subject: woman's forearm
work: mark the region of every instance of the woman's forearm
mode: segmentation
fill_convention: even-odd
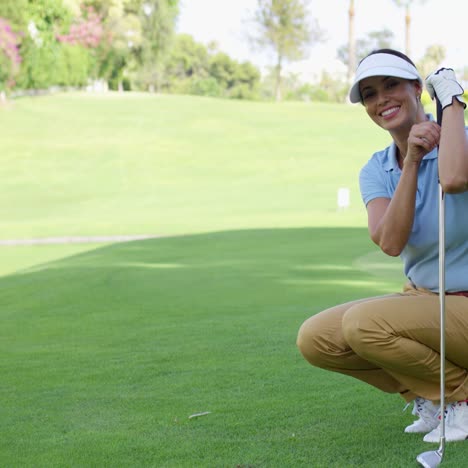
[[[439,168],[439,179],[443,189],[447,193],[459,193],[468,190],[468,143],[466,135],[464,117],[464,109],[461,103],[454,98],[453,104],[444,109],[443,114],[438,160]]]
[[[387,255],[398,256],[406,245],[409,239],[414,221],[418,171],[419,164],[414,162],[409,162],[403,166],[401,177],[393,197],[380,221],[378,225],[373,239]]]

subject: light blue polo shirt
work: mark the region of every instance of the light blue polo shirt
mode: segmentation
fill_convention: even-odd
[[[414,285],[438,292],[438,225],[438,154],[436,148],[422,159],[419,169],[415,213],[415,217],[409,241],[400,255],[404,263],[404,273]],[[460,194],[445,194],[446,242],[446,288],[447,292],[460,291],[468,291],[468,191]],[[372,200],[379,197],[392,198],[401,175],[396,156],[396,146],[393,142],[389,147],[374,154],[360,172],[360,187],[362,199],[366,205]]]

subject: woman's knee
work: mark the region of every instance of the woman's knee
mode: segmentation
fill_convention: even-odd
[[[303,355],[307,354],[307,351],[310,346],[310,342],[313,340],[314,332],[314,328],[311,323],[311,317],[302,324],[298,332],[296,343],[299,349]]]
[[[327,339],[327,331],[324,330],[322,322],[316,318],[318,316],[313,316],[303,323],[299,330],[296,343],[301,353],[309,363],[317,367],[326,367],[329,354],[329,347],[326,343]]]
[[[351,349],[346,339],[343,335],[342,324],[343,316],[351,309],[370,300],[368,299],[358,300],[338,305],[323,311],[311,317],[303,323],[298,333],[297,344],[304,357],[312,364],[318,367],[327,368],[331,368],[340,367],[342,358],[348,354]]]
[[[383,331],[380,328],[373,317],[375,314],[375,304],[367,303],[359,303],[352,307],[344,314],[342,322],[342,331],[345,339],[353,351],[360,355],[361,357],[365,357],[367,348],[372,348],[381,337]]]

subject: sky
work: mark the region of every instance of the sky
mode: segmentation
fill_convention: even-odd
[[[250,61],[262,69],[274,63],[274,58],[264,52],[254,50],[246,38],[249,25],[257,4],[257,0],[180,0],[180,13],[177,25],[177,32],[191,34],[197,42],[206,44],[211,41],[217,41],[220,50],[239,61]],[[415,62],[420,60],[429,45],[443,45],[446,49],[446,59],[441,65],[461,70],[468,65],[468,49],[465,38],[466,14],[461,6],[464,2],[460,0],[414,0],[411,7],[410,56]],[[321,29],[325,31],[326,42],[310,47],[307,59],[288,65],[290,71],[297,73],[305,80],[313,80],[319,78],[323,70],[338,74],[346,74],[345,66],[336,59],[336,51],[341,46],[347,44],[349,0],[310,0],[310,16],[316,19]],[[405,9],[395,5],[394,0],[355,0],[355,39],[366,38],[369,32],[390,29],[394,34],[393,47],[404,52],[405,38]]]

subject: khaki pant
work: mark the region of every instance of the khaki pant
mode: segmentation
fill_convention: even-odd
[[[419,396],[434,401],[440,400],[440,308],[438,295],[428,291],[407,285],[403,293],[363,299],[332,307],[306,320],[299,330],[297,344],[304,357],[314,366],[352,376],[385,392],[398,393],[408,402]],[[446,295],[446,401],[450,402],[468,399],[468,297]]]

